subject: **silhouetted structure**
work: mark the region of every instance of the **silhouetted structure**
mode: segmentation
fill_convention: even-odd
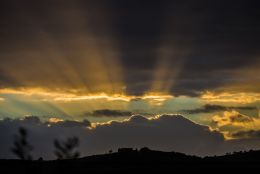
[[[60,140],[54,140],[54,144],[55,148],[56,148],[54,152],[58,159],[71,159],[78,158],[80,155],[81,154],[77,151],[75,151],[75,148],[79,146],[79,139],[76,137],[72,137],[63,142],[58,141]]]
[[[30,153],[33,149],[32,145],[29,144],[27,140],[27,131],[26,129],[21,127],[20,129],[19,127],[19,134],[17,135],[15,135],[14,147],[11,150],[16,156],[22,160],[32,160],[32,155],[31,157]]]

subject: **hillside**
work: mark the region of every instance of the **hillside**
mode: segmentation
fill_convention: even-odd
[[[127,149],[114,153],[90,156],[77,159],[46,161],[31,161],[9,160],[1,160],[0,162],[1,170],[13,172],[39,173],[76,172],[122,172],[135,172],[140,171],[144,172],[161,171],[198,171],[203,172],[215,170],[216,171],[230,170],[247,171],[252,170],[257,168],[260,169],[260,151],[239,152],[222,156],[201,158],[199,157],[186,155],[181,153],[155,151],[145,148],[138,150]]]

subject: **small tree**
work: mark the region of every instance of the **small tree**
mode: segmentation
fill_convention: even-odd
[[[75,148],[79,146],[79,139],[76,137],[70,137],[72,138],[68,138],[66,141],[60,142],[59,140],[55,139],[54,142],[55,149],[54,152],[58,159],[71,159],[78,158],[80,155],[81,154],[77,151],[75,151]]]
[[[32,160],[32,155],[31,157],[30,153],[33,149],[32,145],[29,144],[27,140],[27,136],[28,134],[26,129],[22,127],[20,128],[19,129],[19,134],[17,135],[15,135],[14,147],[11,150],[16,156],[22,160]]]

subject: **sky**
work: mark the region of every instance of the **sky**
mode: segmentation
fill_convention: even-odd
[[[7,130],[0,134],[0,139],[4,142],[0,151],[0,158],[13,158],[5,152],[11,144],[12,136],[21,125],[31,129],[33,142],[51,142],[49,134],[58,137],[68,137],[71,132],[79,136],[86,148],[82,147],[83,154],[100,153],[122,146],[131,146],[135,147],[148,146],[160,150],[170,151],[174,150],[197,155],[217,154],[244,149],[260,149],[260,44],[260,3],[256,0],[211,0],[157,0],[148,2],[140,0],[73,0],[1,0],[0,6],[0,130]],[[198,144],[198,150],[192,146],[184,146],[187,142],[191,145]],[[162,138],[163,144],[155,143]],[[66,127],[68,121],[74,125]],[[98,143],[108,144],[107,148]],[[52,158],[51,153],[45,158]],[[156,135],[153,141],[151,135]],[[38,155],[44,153],[35,151]],[[184,140],[180,137],[186,135]]]

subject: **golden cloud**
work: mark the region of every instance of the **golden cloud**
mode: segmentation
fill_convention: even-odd
[[[170,99],[174,97],[171,95],[156,93],[148,93],[142,96],[138,96],[121,94],[114,94],[100,93],[86,94],[82,94],[80,91],[74,90],[67,91],[61,90],[52,91],[47,89],[41,88],[21,88],[17,89],[7,88],[3,88],[5,89],[0,89],[0,94],[8,94],[19,95],[34,96],[43,101],[65,102],[79,101],[86,100],[100,100],[113,101],[117,101],[130,102],[131,100],[138,99],[144,100],[153,105],[160,105],[165,101]]]
[[[229,126],[236,126],[245,128],[246,127],[250,126],[256,122],[259,122],[259,118],[253,118],[246,115],[241,114],[238,112],[234,110],[230,111],[226,111],[222,114],[224,115],[216,115],[212,117],[212,124],[218,127]]]
[[[208,91],[206,91],[201,95],[201,99],[205,101],[206,102],[226,103],[233,103],[244,104],[253,103],[259,101],[260,101],[260,93],[230,93],[228,92],[216,93]]]
[[[226,111],[221,115],[214,115],[211,120],[211,127],[214,129],[216,129],[223,133],[226,139],[230,139],[237,138],[236,135],[237,132],[241,132],[254,131],[259,131],[260,123],[260,117],[251,117],[240,113],[234,110],[230,111]]]
[[[59,118],[51,117],[53,118],[49,118],[48,121],[50,123],[55,123],[65,121],[63,119]]]

